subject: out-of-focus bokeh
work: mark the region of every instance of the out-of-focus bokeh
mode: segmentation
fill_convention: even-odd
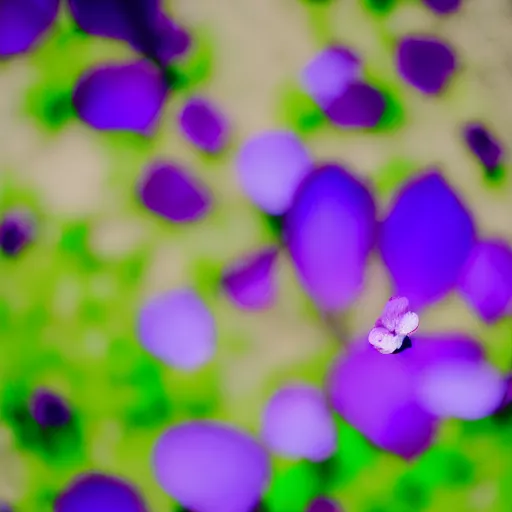
[[[379,512],[509,512],[512,498],[512,421],[508,375],[512,372],[512,185],[509,153],[512,135],[512,6],[505,0],[174,0],[0,0],[0,512],[253,512]],[[408,299],[388,302],[395,294]]]

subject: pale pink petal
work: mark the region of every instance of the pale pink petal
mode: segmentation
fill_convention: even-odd
[[[408,312],[403,315],[399,321],[395,331],[398,334],[406,336],[414,332],[418,328],[419,324],[419,318],[417,314],[413,312]]]
[[[406,336],[400,335],[394,335],[390,333],[387,329],[380,327],[376,327],[370,331],[368,338],[369,342],[380,352],[384,354],[390,354],[401,347],[403,341]]]
[[[409,300],[405,297],[392,297],[387,303],[381,316],[380,320],[384,326],[390,331],[396,331],[398,325],[403,315],[408,312],[409,308]]]

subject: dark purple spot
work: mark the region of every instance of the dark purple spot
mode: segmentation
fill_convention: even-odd
[[[210,208],[211,201],[209,192],[200,182],[186,171],[173,163],[157,161],[149,165],[145,170],[139,189],[140,198],[148,209],[174,222],[189,222],[197,220],[204,216]]]
[[[462,4],[462,0],[422,0],[424,4],[428,7],[434,12],[441,15],[449,14],[454,12],[458,10]]]
[[[77,23],[81,29],[90,34],[125,41],[138,51],[162,65],[166,64],[174,57],[181,55],[189,48],[190,38],[187,32],[172,21],[161,11],[158,0],[69,0],[70,9]]]
[[[434,95],[440,93],[445,86],[456,67],[456,59],[453,50],[445,43],[432,37],[414,36],[402,38],[397,48],[396,61],[399,72],[406,81],[425,94],[430,95]]]
[[[57,427],[62,426],[68,423],[70,419],[70,412],[68,407],[62,398],[47,390],[39,389],[34,394],[32,397],[30,407],[32,415],[38,424],[43,427]]]
[[[213,153],[222,149],[226,143],[228,126],[225,119],[221,113],[208,101],[202,98],[192,98],[187,102],[179,115],[179,120],[181,129],[185,136],[193,143],[205,151]]]
[[[464,137],[466,142],[470,149],[486,168],[493,168],[500,164],[503,155],[503,151],[500,144],[482,124],[476,123],[472,123],[464,126]]]
[[[337,97],[326,107],[325,111],[328,117],[337,125],[348,128],[370,128],[376,126],[381,119],[385,111],[386,105],[383,95],[376,89],[369,85],[361,82],[353,82],[344,89],[342,94]]]
[[[26,214],[20,213],[12,212],[5,215],[0,224],[0,247],[5,254],[13,256],[18,254],[32,239],[33,231],[32,223]]]

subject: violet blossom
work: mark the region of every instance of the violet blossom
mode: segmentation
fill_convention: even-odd
[[[419,318],[417,314],[409,310],[409,302],[407,298],[403,297],[391,297],[386,305],[382,314],[375,323],[375,327],[370,332],[368,338],[370,343],[380,352],[384,354],[390,354],[400,349],[405,338],[414,332],[418,328],[419,322]]]

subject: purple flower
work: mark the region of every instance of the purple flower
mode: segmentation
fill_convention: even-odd
[[[278,254],[277,248],[273,247],[268,247],[244,256],[230,265],[224,270],[222,280],[222,285],[226,293],[232,302],[237,306],[243,309],[264,309],[272,306],[276,299],[276,284],[275,267]]]
[[[279,390],[270,400],[267,405],[264,413],[262,429],[262,436],[269,448],[278,453],[294,458],[303,458],[315,461],[325,460],[334,452],[336,445],[336,432],[333,420],[325,398],[321,391],[309,386],[301,385],[290,385]]]
[[[310,171],[311,163],[310,156],[299,140],[293,133],[285,131],[269,131],[256,136],[248,140],[240,151],[237,161],[237,171],[242,188],[255,204],[268,213],[279,216],[287,210],[297,187],[306,174]]]
[[[138,332],[141,343],[149,352],[159,359],[170,365],[187,370],[195,369],[204,364],[211,358],[215,349],[216,332],[214,319],[204,303],[193,291],[186,289],[181,289],[159,295],[149,300],[140,311],[138,323]]]
[[[161,72],[152,64],[146,61],[104,65],[92,69],[82,76],[75,89],[73,96],[73,103],[81,119],[98,130],[130,130],[144,134],[151,132],[167,96],[168,90]]]
[[[124,41],[131,45],[138,52],[162,65],[166,65],[171,59],[186,52],[190,44],[190,38],[186,32],[163,13],[158,0],[68,0],[72,15],[81,29],[90,34]]]
[[[345,91],[351,82],[355,81],[359,78],[361,70],[361,64],[360,60],[354,52],[349,48],[341,46],[330,46],[315,56],[313,60],[304,68],[301,78],[302,83],[307,91],[322,109],[326,109],[333,101]]]
[[[473,248],[475,237],[473,221],[469,213],[438,172],[432,171],[412,180],[400,191],[389,214],[381,225],[379,246],[383,260],[392,276],[395,288],[394,294],[407,297],[414,309],[418,309],[441,298],[455,287]]]
[[[383,96],[377,89],[363,82],[352,82],[345,88],[343,92],[331,101],[325,109],[327,116],[336,124],[345,128],[371,128],[377,125],[381,119],[386,109],[386,104]]]
[[[368,339],[370,343],[380,352],[384,354],[390,354],[400,349],[405,338],[418,329],[419,322],[419,318],[417,314],[409,310],[409,302],[407,298],[403,297],[392,297],[387,303],[381,316],[376,322],[374,328],[370,331]]]
[[[0,0],[0,57],[7,57],[26,52],[32,49],[40,40],[53,23],[58,13],[59,5],[59,0]]]
[[[270,466],[267,453],[258,443],[246,434],[228,426],[211,422],[191,422],[171,428],[160,438],[155,447],[153,457],[153,464],[158,482],[167,493],[187,508],[204,512],[236,512],[248,510],[257,503],[268,482],[270,474]]]
[[[376,232],[375,205],[371,195],[364,185],[343,168],[334,164],[327,164],[316,169],[305,178],[296,193],[285,219],[284,235],[286,244],[300,278],[305,288],[323,310],[336,310],[348,306],[357,295],[363,284],[364,272],[367,258],[374,244]]]
[[[206,152],[213,153],[220,151],[225,146],[227,138],[227,122],[220,112],[206,100],[202,98],[192,98],[187,101],[179,115],[179,121],[182,132],[191,142]]]
[[[39,389],[32,395],[30,406],[32,416],[41,427],[59,427],[68,423],[71,416],[68,406],[62,398],[48,390],[43,389]]]
[[[33,234],[33,224],[27,213],[11,211],[4,215],[4,216],[0,223],[0,247],[4,254],[14,256],[21,252],[24,247],[32,240]]]
[[[54,508],[55,512],[147,512],[148,510],[144,502],[136,489],[130,484],[116,477],[97,473],[89,473],[81,476],[73,481],[66,490],[62,492],[55,502]]]
[[[420,36],[409,36],[402,39],[399,44],[397,50],[396,59],[398,70],[402,77],[413,86],[425,94],[431,95],[440,93],[445,86],[448,80],[456,68],[456,61],[454,53],[450,47],[445,43],[430,36],[426,37]]]
[[[458,10],[462,4],[462,0],[422,0],[424,4],[428,7],[434,12],[441,15],[450,14]]]
[[[482,124],[471,123],[464,127],[464,137],[466,142],[470,149],[486,168],[492,169],[501,163],[503,152],[500,144]]]
[[[343,512],[341,508],[333,501],[329,499],[322,497],[318,497],[311,502],[308,507],[307,512]]]
[[[504,393],[504,380],[485,362],[482,347],[473,340],[461,335],[436,335],[414,337],[414,348],[391,357],[384,357],[363,341],[351,345],[347,358],[342,357],[335,363],[327,381],[327,389],[336,411],[377,445],[408,459],[414,458],[428,448],[434,437],[438,419],[448,417],[475,418],[494,412]],[[450,376],[453,370],[453,382]]]
[[[436,431],[436,418],[418,403],[415,392],[413,374],[404,361],[404,356],[413,350],[404,352],[394,357],[385,357],[365,343],[352,345],[349,354],[341,357],[334,365],[327,382],[327,388],[334,409],[347,421],[383,449],[391,451],[407,459],[412,459],[427,449],[432,441]]]
[[[474,248],[460,279],[459,287],[463,296],[488,324],[494,322],[509,312],[512,301],[512,249],[504,242],[495,240],[479,242]]]
[[[180,223],[197,221],[206,215],[210,208],[211,200],[208,190],[194,177],[174,163],[162,161],[155,161],[146,167],[139,185],[139,195],[144,205],[150,210],[171,221]]]

